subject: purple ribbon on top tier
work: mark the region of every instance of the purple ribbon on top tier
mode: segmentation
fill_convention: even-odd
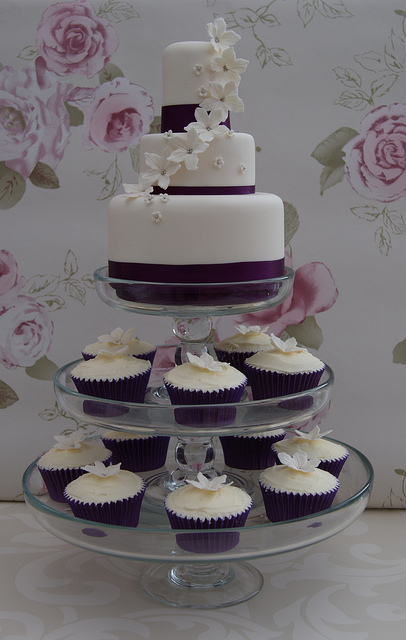
[[[195,111],[199,106],[199,104],[182,104],[180,105],[168,105],[162,106],[161,113],[161,132],[164,133],[170,130],[174,132],[184,132],[184,128],[190,123],[195,121]],[[223,124],[230,128],[230,118],[228,114],[227,119],[221,124]]]
[[[209,186],[202,185],[198,186],[170,186],[165,190],[157,186],[152,187],[154,194],[183,195],[238,195],[251,194],[255,193],[255,185],[242,185],[220,186]]]

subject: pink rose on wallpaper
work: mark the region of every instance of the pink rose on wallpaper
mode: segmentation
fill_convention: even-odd
[[[55,171],[62,158],[69,139],[69,116],[64,105],[72,85],[51,82],[49,75],[43,75],[41,85],[39,87],[35,68],[31,67],[21,70],[15,70],[7,66],[0,70],[0,138],[1,160],[5,162],[6,166],[22,175],[24,179],[28,178],[36,165],[40,161],[48,165]]]
[[[343,148],[345,155],[345,174],[352,187],[359,195],[382,202],[391,202],[406,195],[406,104],[393,104],[388,106],[380,106],[368,113],[362,121],[360,134],[351,139]]]
[[[92,103],[84,107],[84,120],[82,128],[82,142],[87,149],[99,148],[107,152],[122,152],[137,145],[141,137],[148,132],[154,115],[152,99],[141,86],[131,83],[127,78],[119,77],[110,82],[102,84],[97,90]]]
[[[39,53],[45,61],[47,68],[60,76],[66,76],[73,73],[85,74],[89,79],[102,70],[109,61],[112,54],[118,49],[119,39],[115,30],[108,20],[97,15],[91,3],[86,0],[76,0],[72,2],[62,2],[51,5],[44,13],[38,25],[36,42]]]
[[[280,306],[265,311],[252,314],[245,314],[240,317],[242,323],[250,325],[269,325],[269,333],[272,332],[279,337],[289,325],[297,325],[303,322],[305,318],[327,310],[333,306],[338,296],[338,291],[331,273],[323,263],[317,262],[312,262],[298,268],[295,272],[294,286],[290,295]],[[290,257],[285,257],[287,266],[292,266]]]
[[[0,308],[0,334],[1,338],[0,349],[0,362],[6,367],[10,369],[33,366],[38,359],[46,355],[51,344],[53,332],[53,324],[46,309],[32,298],[25,295],[17,295],[7,307]]]
[[[0,250],[0,308],[6,306],[10,300],[17,296],[21,289],[24,285],[25,279],[19,276],[17,263],[13,255],[8,251],[4,250]]]

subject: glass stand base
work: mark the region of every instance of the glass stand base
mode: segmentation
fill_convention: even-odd
[[[140,580],[140,585],[144,592],[157,601],[171,606],[198,609],[211,609],[235,605],[254,597],[261,589],[263,585],[263,576],[256,568],[246,562],[220,563],[211,562],[198,564],[179,564],[172,567],[166,563],[151,564],[142,574]]]

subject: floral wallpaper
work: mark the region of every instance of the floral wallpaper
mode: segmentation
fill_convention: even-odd
[[[302,197],[283,177],[290,172],[281,148],[257,138],[259,172],[265,156],[281,168],[281,192],[285,205],[286,263],[295,269],[295,283],[290,297],[279,307],[264,312],[239,316],[235,322],[267,325],[276,335],[292,336],[311,349],[323,351],[331,326],[351,317],[353,309],[342,312],[349,283],[333,251],[319,254],[317,242],[304,249],[303,237],[314,223],[312,209],[331,209],[334,201],[340,210],[339,232],[363,236],[363,251],[386,274],[399,262],[405,239],[404,200],[406,196],[406,117],[405,74],[406,12],[393,0],[378,8],[383,18],[375,30],[369,30],[368,45],[356,36],[360,25],[370,20],[365,5],[354,0],[273,0],[269,2],[229,2],[225,0],[192,0],[195,12],[180,25],[174,19],[175,11],[183,11],[186,0],[172,0],[172,9],[160,0],[145,2],[113,0],[79,0],[56,2],[36,0],[30,4],[30,22],[15,22],[18,46],[0,49],[0,223],[2,230],[0,248],[0,412],[10,422],[25,401],[24,390],[33,380],[39,389],[51,388],[53,375],[61,365],[55,336],[64,329],[68,312],[78,314],[84,322],[97,299],[91,272],[105,261],[88,266],[83,248],[86,226],[61,249],[50,270],[32,266],[25,250],[12,240],[17,218],[41,198],[44,208],[55,205],[60,217],[67,201],[66,184],[75,207],[76,181],[84,206],[105,212],[108,200],[138,173],[138,144],[143,134],[160,130],[160,60],[163,47],[175,40],[205,38],[204,25],[221,16],[241,38],[243,57],[251,60],[245,76],[254,78],[259,93],[251,104],[264,119],[263,104],[274,103],[273,85],[302,88],[302,75],[314,78],[318,72],[329,79],[317,88],[317,97],[304,97],[316,110],[323,103],[323,121],[309,140],[305,139],[308,114],[295,104],[295,119],[304,118],[300,137],[289,152],[307,177]],[[395,462],[382,482],[380,505],[394,507],[405,506],[403,462]],[[58,430],[89,429],[62,412],[55,401],[46,400],[36,413],[40,423],[55,422]],[[402,377],[406,360],[406,335],[397,328],[386,347],[392,370]],[[287,148],[292,122],[280,112],[264,124],[264,135],[273,127],[283,131]],[[222,321],[216,318],[213,334],[218,336],[223,329]],[[136,326],[147,329],[149,320],[136,318]],[[312,56],[324,43],[326,56]],[[117,323],[129,324],[135,320],[119,316]],[[144,74],[138,61],[144,48],[147,52],[142,58]],[[162,19],[157,21],[156,6],[162,11]],[[281,91],[277,103],[283,105],[284,95]],[[336,48],[329,48],[326,32]],[[244,130],[250,131],[248,114]],[[101,332],[114,328],[103,326]]]

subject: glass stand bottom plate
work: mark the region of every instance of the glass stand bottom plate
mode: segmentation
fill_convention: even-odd
[[[245,601],[257,595],[263,586],[263,576],[256,568],[246,562],[220,563],[211,562],[198,564],[182,564],[171,566],[166,563],[156,563],[149,566],[142,574],[140,580],[140,586],[147,595],[160,602],[174,607],[208,609],[231,606]]]

